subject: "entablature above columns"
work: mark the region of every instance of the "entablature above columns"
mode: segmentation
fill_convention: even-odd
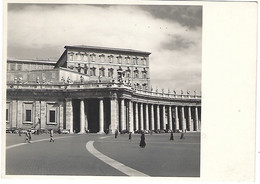
[[[131,100],[133,102],[141,103],[158,105],[175,106],[201,106],[201,99],[194,99],[192,98],[188,99],[168,98],[136,94],[131,88],[121,87],[93,87],[89,88],[70,88],[48,89],[39,89],[35,88],[30,89],[22,88],[15,88],[7,89],[7,99],[28,99],[37,100],[46,99],[61,100],[67,98],[77,99],[88,98],[114,98],[115,95],[117,97],[115,98]]]

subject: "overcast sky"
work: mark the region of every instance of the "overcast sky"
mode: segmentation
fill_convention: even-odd
[[[129,5],[79,5],[15,4],[8,4],[8,58],[23,59],[52,59],[57,60],[63,52],[65,45],[84,45],[132,49],[151,52],[150,59],[150,75],[153,88],[161,88],[180,91],[180,89],[201,92],[201,63],[202,41],[202,6],[159,6],[137,5],[133,6]]]

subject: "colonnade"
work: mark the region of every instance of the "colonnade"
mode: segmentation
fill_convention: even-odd
[[[199,106],[186,104],[180,105],[172,105],[161,103],[145,103],[129,100],[131,99],[120,99],[113,96],[110,100],[110,129],[113,134],[117,128],[120,131],[126,131],[133,132],[137,130],[171,130],[194,131],[200,131],[200,123]],[[88,128],[87,115],[85,111],[84,99],[80,99],[80,129],[79,133],[84,133]],[[73,112],[72,99],[66,99],[66,125],[67,129],[73,130]],[[98,98],[99,104],[99,129],[98,133],[101,134],[105,133],[104,110],[104,98]]]

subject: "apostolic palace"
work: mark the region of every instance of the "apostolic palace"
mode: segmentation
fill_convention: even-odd
[[[185,131],[200,131],[201,123],[201,96],[193,92],[188,91],[177,93],[173,91],[161,89],[152,89],[150,81],[149,57],[151,53],[137,50],[88,46],[84,45],[77,46],[65,46],[65,50],[57,61],[43,60],[27,60],[7,59],[7,75],[6,120],[6,128],[15,129],[28,129],[33,128],[39,130],[67,130],[71,133],[115,133],[116,129],[122,132],[135,132],[139,130],[162,131],[162,130]]]

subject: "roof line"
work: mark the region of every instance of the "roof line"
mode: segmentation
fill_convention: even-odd
[[[68,48],[79,48],[83,49],[104,50],[112,51],[123,52],[137,53],[149,55],[152,53],[149,52],[136,50],[130,49],[115,48],[107,47],[91,46],[86,45],[82,45],[68,46],[67,45],[63,48],[67,49]]]

